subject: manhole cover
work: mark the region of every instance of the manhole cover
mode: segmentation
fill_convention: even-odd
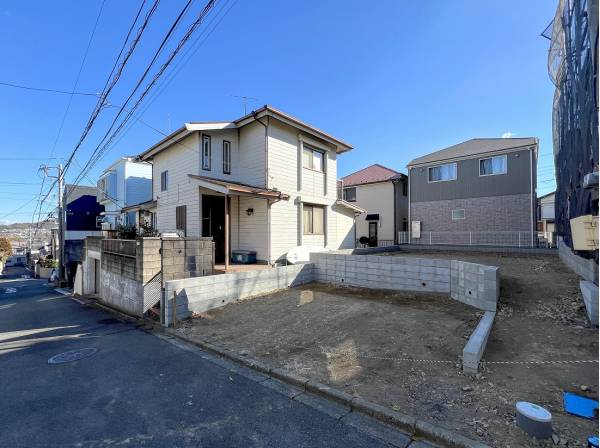
[[[82,348],[84,349],[71,350],[54,356],[48,359],[48,364],[56,364],[67,363],[75,361],[86,358],[95,354],[99,350],[96,348]]]

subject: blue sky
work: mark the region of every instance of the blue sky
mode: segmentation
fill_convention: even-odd
[[[187,121],[235,119],[244,113],[240,94],[258,98],[253,107],[269,103],[355,145],[355,150],[339,159],[340,177],[375,162],[403,171],[410,159],[474,137],[499,137],[508,132],[518,137],[533,136],[540,138],[539,195],[553,190],[551,110],[554,89],[546,73],[548,41],[539,35],[553,17],[557,2],[547,0],[509,1],[386,1],[366,3],[352,0],[285,2],[273,0],[220,0],[214,11],[221,12],[201,36],[176,71],[162,81],[141,107],[143,121],[167,133]],[[33,92],[0,86],[0,167],[0,221],[30,221],[36,202],[26,203],[39,193],[41,179],[36,168],[42,163],[57,163],[47,157],[66,157],[74,147],[95,104],[95,97],[74,96],[60,136],[58,130],[69,101],[68,95]],[[71,92],[102,0],[34,2],[4,0],[0,5],[0,81]],[[138,0],[106,0],[76,90],[86,92],[101,91],[126,32],[140,4]],[[183,4],[184,0],[163,0],[139,48],[110,99],[113,104],[122,102]],[[137,154],[163,136],[141,123],[134,123],[91,172],[86,184],[94,181],[103,167],[122,155]],[[105,109],[75,159],[85,164],[117,110]],[[66,178],[71,181],[81,170],[74,163]],[[198,12],[205,2],[197,0],[193,12]],[[10,158],[28,158],[33,160],[6,160]]]

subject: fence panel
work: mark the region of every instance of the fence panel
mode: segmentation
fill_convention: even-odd
[[[505,231],[501,232],[471,231],[449,232],[426,232],[421,231],[418,237],[410,232],[399,232],[398,239],[399,244],[423,245],[482,246],[511,247],[519,247],[548,248],[555,247],[555,240],[552,232]]]

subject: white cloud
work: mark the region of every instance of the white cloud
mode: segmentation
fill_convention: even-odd
[[[504,132],[501,137],[504,138],[510,138],[515,136],[517,134],[510,132]]]

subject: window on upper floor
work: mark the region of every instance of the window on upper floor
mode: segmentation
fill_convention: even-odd
[[[231,174],[231,142],[224,140],[223,143],[223,173],[226,174]]]
[[[344,189],[344,200],[348,202],[355,202],[356,200],[356,188],[354,187],[350,188],[348,188]]]
[[[485,176],[503,174],[507,173],[507,155],[501,155],[487,158],[479,160],[479,176]]]
[[[318,235],[324,235],[324,207],[315,205],[303,204],[303,233],[311,235],[315,234]]]
[[[161,191],[166,191],[168,188],[168,171],[165,171],[161,172]]]
[[[403,181],[402,182],[402,194],[403,196],[407,196],[407,192],[408,182],[407,180]]]
[[[306,168],[322,172],[324,172],[324,152],[313,148],[305,144],[304,143],[303,150],[303,167]]]
[[[428,170],[428,182],[436,182],[456,180],[457,176],[457,167],[456,163],[450,163],[452,164],[447,164],[429,167]]]
[[[203,134],[202,137],[202,169],[211,171],[211,136]]]

